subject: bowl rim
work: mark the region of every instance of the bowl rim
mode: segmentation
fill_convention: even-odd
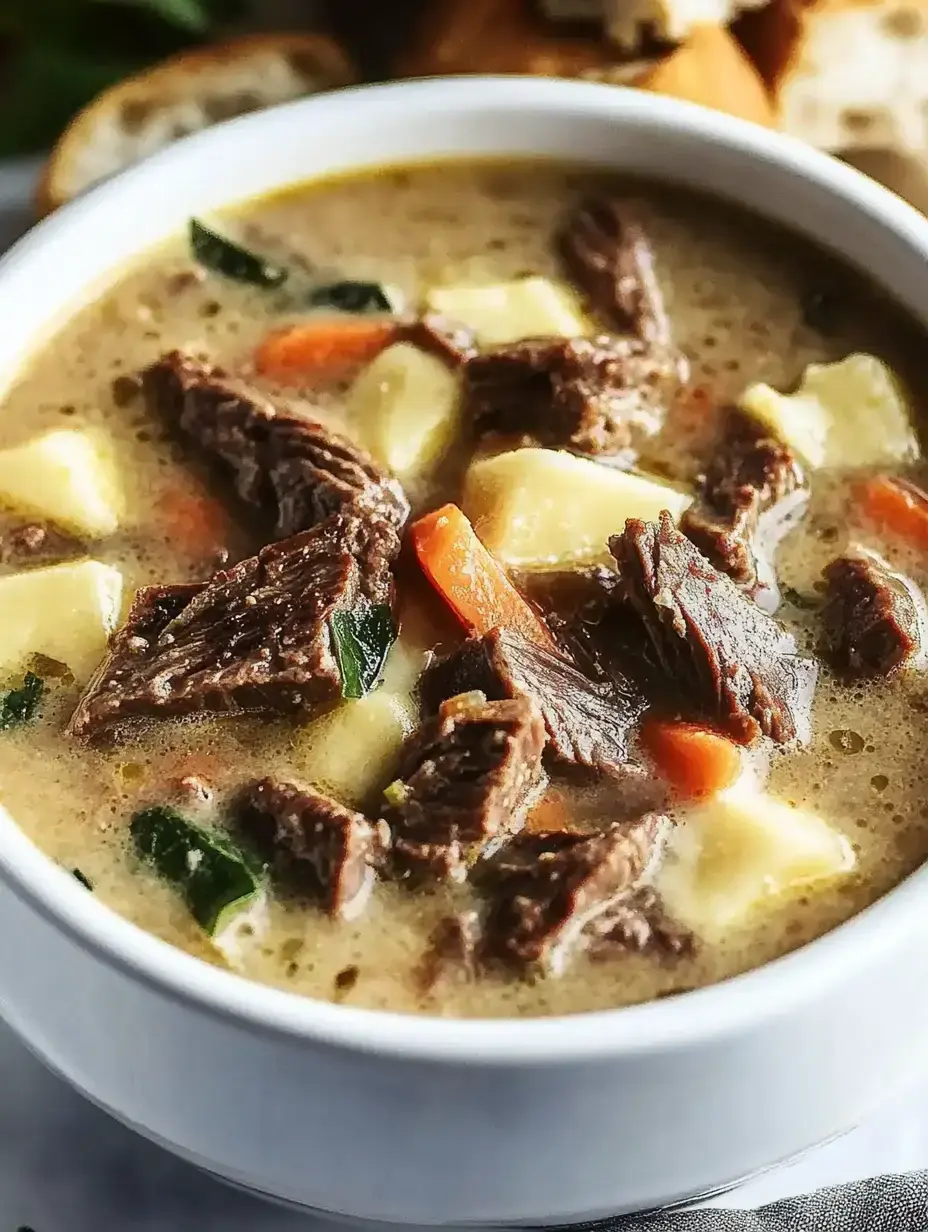
[[[5,887],[86,952],[165,997],[264,1033],[335,1048],[438,1063],[526,1065],[591,1062],[602,1058],[666,1051],[730,1037],[754,1023],[782,1016],[840,984],[852,970],[882,962],[928,915],[928,866],[916,871],[874,904],[816,940],[761,967],[713,985],[644,1004],[563,1016],[523,1019],[457,1019],[354,1008],[318,1000],[256,982],[203,961],[151,935],[94,898],[28,838],[0,808],[0,879]],[[26,263],[41,246],[87,220],[105,198],[150,188],[163,170],[195,165],[232,134],[243,144],[259,145],[262,130],[283,115],[336,125],[393,109],[435,106],[446,117],[486,110],[488,98],[502,109],[526,109],[541,116],[563,112],[686,134],[698,143],[720,145],[742,158],[775,165],[784,178],[808,180],[903,239],[923,260],[928,253],[928,220],[897,196],[855,170],[787,136],[706,108],[645,92],[594,83],[526,77],[471,76],[438,78],[354,87],[291,102],[225,122],[176,143],[87,192],[37,225],[0,260],[0,284],[12,263]],[[466,160],[467,152],[456,152],[448,161]]]

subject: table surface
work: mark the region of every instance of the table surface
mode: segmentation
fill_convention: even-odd
[[[42,1232],[216,1232],[335,1232],[336,1225],[276,1208],[234,1192],[116,1124],[44,1070],[6,1028],[0,1028],[0,1230],[27,1228]],[[928,1168],[928,1082],[921,1081],[863,1127],[741,1187],[736,1193],[715,1200],[709,1205],[750,1207],[824,1186],[884,1173]],[[36,169],[31,163],[0,167],[0,250],[30,222],[29,199]],[[886,178],[918,204],[928,201],[928,179],[879,155],[867,160],[865,169]]]

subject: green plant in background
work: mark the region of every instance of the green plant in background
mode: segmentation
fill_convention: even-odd
[[[70,118],[100,90],[165,55],[214,36],[224,25],[237,19],[245,6],[243,0],[0,0],[0,158],[41,150],[51,144]]]

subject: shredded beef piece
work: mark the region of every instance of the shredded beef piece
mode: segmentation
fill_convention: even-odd
[[[381,862],[390,836],[384,822],[374,826],[364,816],[312,789],[268,778],[250,785],[237,802],[235,810],[240,823],[282,877],[319,898],[331,916],[343,919],[355,919],[364,909],[374,883],[375,869]]]
[[[124,408],[130,405],[137,399],[141,392],[141,380],[137,374],[120,374],[114,378],[111,384],[111,392],[114,403],[119,408]]]
[[[107,656],[89,683],[67,728],[72,736],[96,738],[133,720],[260,711],[279,713],[309,709],[339,697],[341,681],[327,626],[332,613],[370,602],[386,602],[392,597],[391,558],[382,551],[389,532],[398,549],[396,532],[385,524],[367,525],[350,516],[332,519],[322,526],[271,546],[201,585],[144,588],[138,592],[125,625],[113,635]]]
[[[0,539],[0,553],[3,563],[18,567],[36,564],[49,564],[67,560],[86,554],[87,546],[79,540],[40,523],[29,523],[14,527],[4,533]]]
[[[667,917],[659,896],[651,886],[635,889],[589,925],[588,931],[590,950],[594,958],[610,958],[621,952],[645,952],[677,957],[691,956],[696,948],[694,935]]]
[[[639,218],[639,209],[634,201],[592,197],[581,202],[566,215],[556,237],[559,253],[569,275],[582,289],[596,308],[610,315],[619,331],[658,349],[670,346],[670,326],[654,271],[651,245]]]
[[[734,739],[748,744],[762,734],[781,744],[806,735],[817,670],[814,661],[798,656],[793,637],[740,591],[728,577],[718,572],[676,527],[671,516],[664,511],[658,524],[629,519],[624,532],[609,541],[622,576],[619,597],[637,614],[647,632],[668,684],[674,689],[682,711],[720,722]]]
[[[436,314],[426,314],[425,316],[401,323],[396,340],[408,342],[433,355],[453,368],[459,367],[479,352],[473,332],[467,327]]]
[[[839,672],[848,677],[890,677],[907,664],[921,650],[921,631],[915,599],[902,581],[872,559],[845,557],[832,561],[823,572],[827,585],[826,600],[821,612],[822,628],[819,653]]]
[[[466,690],[479,690],[492,700],[523,697],[533,700],[540,709],[547,730],[549,755],[557,762],[615,772],[628,763],[628,736],[646,705],[643,697],[627,679],[592,681],[575,668],[565,657],[534,645],[512,630],[496,629],[482,637],[469,639],[457,652],[431,666],[422,678],[421,689],[426,706],[433,711],[443,699]]]
[[[238,497],[273,521],[275,537],[281,539],[316,526],[334,513],[351,509],[366,511],[402,529],[410,510],[401,486],[354,444],[317,423],[279,410],[268,398],[246,383],[230,377],[221,370],[177,351],[165,355],[141,374],[146,406],[173,430],[190,439],[233,480]]]
[[[535,704],[523,699],[490,702],[475,692],[444,701],[435,718],[428,720],[406,749],[400,772],[397,799],[391,801],[384,814],[394,835],[394,867],[401,877],[462,880],[468,866],[487,844],[519,829],[530,801],[542,782],[541,756],[545,735],[543,722]]]
[[[476,976],[481,932],[479,917],[476,911],[468,910],[443,918],[433,931],[419,972],[419,983],[424,992],[431,992],[446,974],[471,982]]]
[[[625,338],[600,337],[593,339],[538,338],[521,341],[474,357],[464,365],[465,395],[476,433],[518,436],[544,446],[564,446],[586,454],[617,453],[632,448],[661,427],[665,414],[666,364],[654,353]]]
[[[758,586],[758,539],[766,539],[765,550],[769,551],[776,536],[759,534],[762,515],[805,485],[805,476],[792,451],[779,441],[766,435],[761,427],[740,412],[732,410],[726,418],[724,434],[705,476],[700,501],[683,514],[680,528],[716,568],[730,576],[736,583],[749,590]]]
[[[487,956],[517,966],[538,965],[554,975],[561,972],[572,949],[585,943],[584,930],[633,889],[656,856],[668,824],[667,818],[651,813],[630,824],[614,824],[601,832],[585,833],[558,831],[519,834],[481,869],[481,883],[493,897],[486,925],[484,949]]]

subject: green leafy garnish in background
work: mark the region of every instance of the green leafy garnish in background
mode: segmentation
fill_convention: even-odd
[[[130,821],[130,832],[138,854],[181,893],[193,917],[209,936],[216,936],[233,917],[253,904],[261,888],[260,877],[249,861],[227,835],[203,828],[189,821],[173,808],[165,806],[153,806],[136,813]]]
[[[207,227],[197,219],[190,219],[189,236],[192,254],[199,264],[230,279],[252,285],[270,288],[280,287],[286,280],[289,274],[285,269],[265,259]]]
[[[343,699],[359,699],[367,695],[379,682],[389,651],[396,637],[396,630],[390,607],[384,603],[336,612],[330,617],[329,624],[334,649],[341,677]]]
[[[340,312],[355,314],[388,313],[393,311],[394,307],[386,291],[381,284],[375,282],[355,281],[346,280],[314,288],[309,297],[309,306],[315,308],[333,308]]]
[[[45,688],[43,680],[32,672],[27,672],[21,688],[8,691],[0,701],[0,730],[6,730],[30,722],[35,716]]]
[[[0,157],[10,157],[39,151],[52,145],[71,118],[100,91],[164,57],[221,32],[222,25],[241,16],[244,0],[0,0]]]

